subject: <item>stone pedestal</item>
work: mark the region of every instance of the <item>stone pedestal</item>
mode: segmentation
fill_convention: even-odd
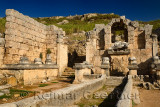
[[[28,58],[24,56],[25,57],[21,57],[19,63],[20,64],[29,64],[29,62]]]
[[[87,62],[85,61],[82,63],[75,63],[74,69],[76,69],[75,72],[75,78],[74,83],[79,83],[83,82],[84,78],[83,80],[83,75],[91,75],[91,68],[94,67]]]
[[[129,70],[129,75],[137,75],[137,71],[138,67],[137,62],[135,57],[130,57],[129,60],[128,68]]]
[[[110,71],[109,70],[110,66],[109,59],[108,57],[103,57],[102,59],[102,63],[101,67],[102,71],[101,69],[102,73],[101,71],[102,74],[106,74],[106,76],[110,76]]]
[[[51,55],[49,54],[47,54],[45,63],[48,64],[52,64]]]
[[[152,79],[153,77],[155,82],[156,80],[159,85],[160,83],[160,61],[158,56],[154,56],[153,59],[153,61],[151,65],[151,70],[150,74],[152,75]]]
[[[35,58],[34,61],[35,64],[42,64],[42,62],[41,58]]]

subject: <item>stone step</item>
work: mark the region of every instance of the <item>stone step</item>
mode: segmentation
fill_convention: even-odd
[[[63,72],[62,75],[75,75],[75,73],[67,72]]]
[[[64,76],[69,76],[67,77],[71,76],[75,76],[74,75],[66,74],[61,75]]]
[[[74,78],[74,76],[69,76],[64,75],[60,76],[60,78]]]
[[[75,73],[75,71],[63,71],[66,72]]]

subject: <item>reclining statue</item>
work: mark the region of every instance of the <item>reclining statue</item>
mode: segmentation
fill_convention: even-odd
[[[117,41],[119,42],[115,42],[113,46],[110,48],[116,51],[119,50],[124,50],[128,48],[128,44],[129,43],[125,42]]]

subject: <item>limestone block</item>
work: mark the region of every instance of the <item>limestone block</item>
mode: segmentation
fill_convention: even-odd
[[[29,46],[26,44],[20,44],[22,50],[29,50]]]
[[[26,54],[28,52],[25,50],[19,50],[19,55],[21,55],[21,56]]]
[[[141,62],[144,62],[148,59],[152,57],[152,49],[141,49],[141,54],[140,59],[141,57]]]
[[[16,41],[17,37],[16,39],[16,35],[5,35],[5,40],[8,41]]]
[[[101,66],[102,60],[101,56],[94,56],[94,60],[93,58],[94,64],[96,66]]]
[[[22,43],[24,39],[22,37],[16,36],[15,42],[16,41],[20,43]]]
[[[17,19],[13,16],[7,16],[6,19],[6,21],[10,23],[11,22],[13,22]],[[8,26],[5,27],[8,28]]]
[[[12,55],[12,60],[13,60],[17,63],[19,63],[20,56],[18,54],[16,55]]]
[[[5,60],[12,60],[12,54],[5,54],[5,58],[4,56]]]
[[[145,25],[144,30],[145,28],[145,35],[148,35],[150,36],[152,32],[153,25]],[[147,36],[147,37],[148,37],[149,36]]]
[[[19,54],[19,50],[18,49],[8,48],[6,50],[7,55],[8,54]]]
[[[137,75],[137,70],[129,70],[129,75]]]
[[[57,77],[58,75],[58,69],[48,69],[46,70],[47,74],[47,77],[51,78],[52,77]]]
[[[46,71],[44,70],[24,70],[24,85],[34,84],[35,83],[39,82],[39,84],[42,80],[46,79],[47,75]]]
[[[128,26],[127,27],[129,32],[132,31],[134,31],[134,27]]]
[[[3,55],[5,51],[5,48],[4,47],[0,47],[0,55]]]
[[[17,84],[17,79],[14,77],[10,77],[8,78],[7,79],[7,84],[9,84],[13,86],[16,86]]]
[[[139,28],[139,23],[136,21],[131,21],[131,24],[132,26],[137,28],[138,26]]]
[[[0,47],[3,47],[5,44],[5,39],[4,38],[0,38]]]
[[[11,35],[15,35],[19,32],[15,29],[6,29],[5,34],[8,35],[13,34]]]

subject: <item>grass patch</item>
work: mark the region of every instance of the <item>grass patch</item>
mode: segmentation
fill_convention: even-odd
[[[7,98],[11,98],[11,95],[7,95],[5,94],[2,96],[0,96],[0,99]]]
[[[153,25],[153,31],[160,27],[160,19],[158,20],[149,21],[147,22],[140,21],[139,20],[140,24],[144,25],[142,24],[148,24]]]
[[[136,106],[138,104],[135,104],[135,103],[132,99],[132,107]]]
[[[50,85],[48,84],[40,84],[39,87],[44,87]]]
[[[10,93],[9,94],[5,94],[2,96],[0,96],[0,99],[7,98],[13,98],[14,96],[14,94],[19,94],[19,97],[23,97],[27,96],[31,93],[35,93],[34,92],[25,90],[11,89],[10,88]]]

